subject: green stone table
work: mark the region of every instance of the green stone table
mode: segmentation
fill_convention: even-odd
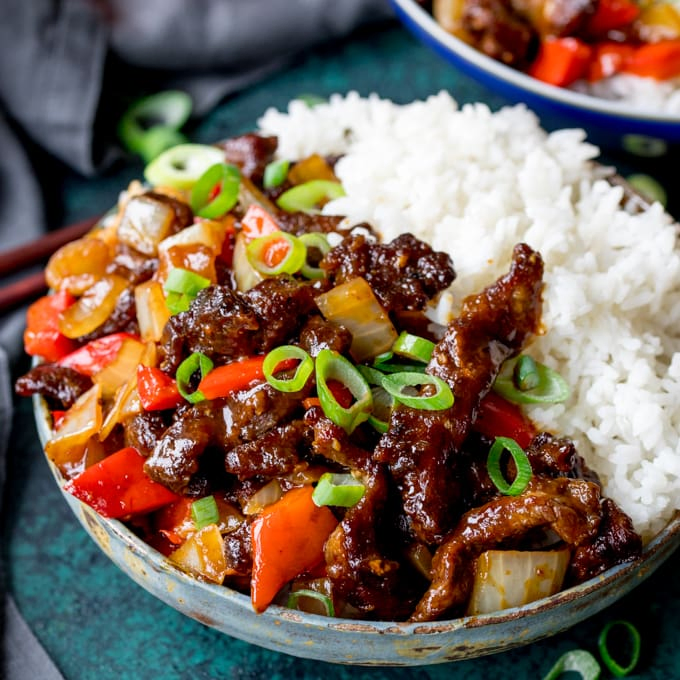
[[[596,653],[597,634],[608,621],[625,618],[636,624],[643,635],[643,656],[634,676],[662,680],[680,676],[680,651],[675,632],[680,629],[680,581],[674,577],[680,567],[680,554],[673,557],[643,585],[608,610],[556,637],[499,655],[451,664],[410,668],[352,668],[298,659],[268,651],[230,638],[185,617],[152,597],[121,573],[96,547],[69,511],[41,455],[29,400],[18,403],[11,446],[2,537],[8,584],[23,615],[68,680],[180,679],[287,680],[302,678],[389,680],[463,678],[468,680],[502,678],[542,678],[562,652],[581,647]],[[459,74],[397,26],[389,24],[302,56],[296,63],[262,83],[226,100],[190,133],[194,141],[211,141],[250,130],[267,107],[283,108],[289,100],[305,92],[323,96],[355,90],[364,95],[374,92],[402,103],[448,89],[459,102],[482,101],[495,108],[508,103]],[[59,221],[66,223],[101,213],[115,203],[119,191],[131,178],[141,176],[141,165],[126,165],[90,181],[63,171]],[[612,154],[610,158],[630,166],[630,160]],[[631,169],[650,172],[649,168],[633,162]],[[655,164],[655,174],[665,171],[662,165]]]

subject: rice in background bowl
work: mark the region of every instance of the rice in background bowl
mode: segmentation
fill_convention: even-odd
[[[519,104],[494,113],[482,104],[459,106],[447,93],[401,107],[376,97],[362,98],[353,93],[312,108],[294,100],[285,113],[269,110],[259,121],[261,132],[279,136],[279,157],[296,158],[313,152],[344,155],[335,168],[347,195],[325,206],[326,212],[347,215],[350,221],[370,221],[388,241],[406,230],[450,254],[459,277],[436,311],[442,316],[454,313],[461,298],[479,290],[506,270],[513,246],[522,240],[541,252],[546,265],[543,321],[546,331],[530,348],[533,356],[561,373],[573,388],[567,404],[529,409],[538,426],[570,436],[588,463],[601,476],[606,492],[629,514],[646,541],[663,528],[680,505],[680,260],[676,247],[677,226],[658,204],[637,215],[622,208],[623,188],[609,183],[594,162],[599,150],[586,142],[582,130],[542,131],[534,114]]]

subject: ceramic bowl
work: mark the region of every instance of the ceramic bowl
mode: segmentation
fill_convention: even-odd
[[[200,582],[176,568],[161,554],[144,543],[121,522],[106,519],[65,491],[64,496],[74,514],[101,550],[125,573],[148,592],[191,618],[231,636],[268,649],[300,657],[344,664],[389,666],[412,666],[467,659],[499,652],[530,643],[558,633],[599,612],[636,587],[669,557],[680,543],[680,515],[647,545],[640,560],[616,567],[585,583],[524,606],[490,614],[445,621],[420,623],[369,622],[312,615],[274,605],[261,614],[254,613],[249,597],[229,588]],[[50,416],[41,398],[35,396],[34,403],[38,432],[43,446],[50,435]],[[57,468],[47,460],[60,489],[66,483]]]
[[[550,119],[551,127],[581,127],[587,130],[590,139],[604,148],[634,150],[641,155],[664,155],[672,145],[680,144],[680,119],[679,115],[657,113],[653,111],[641,111],[625,103],[610,101],[546,84],[488,57],[444,30],[426,10],[414,0],[390,0],[398,18],[423,43],[436,51],[459,70],[485,86],[514,102],[523,102],[539,115]]]

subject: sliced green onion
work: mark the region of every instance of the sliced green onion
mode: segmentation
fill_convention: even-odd
[[[373,408],[372,413],[369,417],[367,422],[379,433],[384,434],[389,428],[389,421],[394,404],[394,397],[389,393],[379,384],[378,386],[372,387]],[[369,368],[368,370],[372,371],[383,377],[379,372]],[[367,379],[370,384],[371,381]]]
[[[224,151],[214,146],[198,144],[181,144],[168,149],[159,155],[147,165],[144,171],[145,178],[151,185],[166,185],[181,190],[190,190],[204,172],[211,166],[224,160]]]
[[[389,423],[376,417],[372,415],[367,419],[367,423],[373,427],[379,434],[384,434],[388,431],[389,427]]]
[[[396,401],[412,408],[427,410],[442,410],[450,407],[454,401],[454,396],[448,384],[440,378],[425,373],[413,372],[401,372],[383,376],[382,387],[393,396]],[[431,395],[404,394],[404,389],[420,385],[433,385],[436,389],[435,393]]]
[[[263,178],[263,184],[264,188],[269,189],[280,186],[285,180],[287,176],[290,164],[289,160],[282,159],[281,159],[270,162],[265,168]]]
[[[601,667],[593,655],[589,652],[585,650],[572,650],[562,655],[557,661],[543,680],[556,680],[566,673],[573,672],[580,674],[583,680],[599,680],[601,673]]]
[[[190,205],[195,215],[208,219],[214,219],[223,215],[231,210],[238,202],[241,173],[237,166],[225,163],[218,163],[208,168],[201,176],[191,190]]]
[[[667,203],[667,195],[665,190],[661,184],[655,179],[649,175],[641,173],[637,173],[631,175],[626,178],[627,182],[639,193],[645,198],[651,202],[659,202],[662,206],[666,207]]]
[[[524,451],[515,440],[505,437],[496,437],[487,457],[487,468],[489,476],[494,484],[502,494],[513,496],[520,495],[527,487],[532,475],[531,465]],[[500,464],[502,454],[504,450],[508,451],[512,457],[516,468],[516,475],[514,481],[510,485],[503,476]]]
[[[201,380],[211,371],[214,365],[212,360],[207,356],[200,352],[194,352],[181,363],[178,368],[176,374],[176,381],[178,389],[183,398],[192,403],[196,403],[205,400],[205,395],[199,390],[190,393],[190,382],[195,372],[200,370]]]
[[[316,369],[317,391],[321,406],[326,416],[336,424],[343,428],[348,434],[352,433],[357,426],[368,419],[372,409],[372,395],[369,385],[356,367],[347,359],[335,351],[328,349],[322,349],[316,357]],[[339,404],[328,385],[329,380],[338,381],[348,389],[356,401],[349,407],[344,407]]]
[[[598,646],[600,654],[605,665],[615,677],[624,677],[633,671],[639,660],[641,648],[641,642],[639,632],[635,626],[627,621],[624,620],[610,621],[602,630],[598,639]],[[622,666],[616,661],[612,657],[608,647],[608,638],[610,631],[615,627],[621,627],[625,629],[630,642],[631,650],[629,656],[629,662],[626,666]]]
[[[515,368],[518,362],[522,360],[523,354],[504,363],[493,385],[495,391],[509,401],[520,404],[537,403],[559,403],[565,401],[569,397],[570,391],[568,384],[556,371],[539,362],[524,364],[529,373],[535,373],[538,379],[536,386],[528,389],[524,389],[516,383],[516,375]]]
[[[309,93],[304,93],[297,96],[296,98],[306,104],[310,109],[321,104],[326,103],[326,99],[318,95]]]
[[[308,256],[311,248],[317,249],[320,253],[322,258],[332,249],[326,236],[324,234],[316,232],[302,234],[297,238],[307,247],[305,261],[299,272],[308,279],[324,279],[325,273],[320,267],[315,267],[308,262]]]
[[[356,367],[362,375],[369,385],[374,385],[381,386],[384,375],[381,371],[377,369],[363,364],[356,365]]]
[[[276,348],[268,353],[263,362],[263,373],[268,383],[278,390],[284,392],[297,392],[303,388],[314,369],[314,362],[310,355],[303,349],[297,346],[289,345],[284,345]],[[300,360],[291,379],[279,379],[273,375],[280,363],[290,359]]]
[[[211,495],[195,501],[191,504],[191,515],[196,529],[199,530],[211,524],[216,524],[219,520],[219,511],[214,497]]]
[[[392,350],[395,354],[417,361],[428,363],[430,360],[436,344],[425,338],[403,331],[399,336],[393,345]]]
[[[320,180],[312,180],[293,187],[284,192],[276,201],[279,207],[288,212],[295,212],[297,211],[308,212],[315,210],[317,205],[323,201],[335,199],[345,195],[344,189],[340,183],[335,181],[318,179]]]
[[[252,267],[262,274],[272,276],[284,273],[292,274],[298,272],[306,261],[306,247],[297,237],[282,231],[278,231],[252,240],[246,247],[246,256]],[[287,249],[278,262],[270,265],[272,249],[278,250],[282,246]]]
[[[335,614],[334,606],[331,598],[324,594],[310,589],[299,589],[301,590],[292,591],[289,596],[287,602],[287,608],[298,609],[298,600],[302,597],[308,597],[319,601],[324,604],[328,616],[334,618]]]
[[[668,144],[662,139],[645,135],[631,134],[623,135],[622,142],[623,148],[630,153],[638,156],[651,158],[665,155],[668,149]]]
[[[515,364],[513,372],[513,380],[517,388],[523,392],[534,389],[540,385],[540,377],[537,370],[537,366],[535,360],[531,357],[527,355],[521,355]]]
[[[181,268],[173,268],[169,272],[164,285],[164,290],[166,294],[166,305],[172,314],[176,314],[188,310],[191,303],[195,298],[199,291],[210,286],[212,281],[191,271]]]
[[[189,118],[192,108],[192,101],[189,95],[184,92],[172,90],[158,93],[138,99],[124,113],[118,125],[118,134],[123,144],[129,151],[141,155],[147,163],[166,149],[186,142],[186,137],[179,131]]]
[[[324,506],[351,507],[360,501],[365,491],[364,485],[349,474],[343,474],[325,473],[320,478],[312,494],[312,499],[317,506]]]

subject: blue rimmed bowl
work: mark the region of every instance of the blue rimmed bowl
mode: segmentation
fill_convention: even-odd
[[[421,623],[370,622],[313,615],[272,605],[261,615],[253,611],[249,597],[229,588],[201,582],[177,569],[161,554],[141,540],[121,522],[105,519],[65,491],[64,497],[76,517],[101,550],[130,578],[151,594],[189,617],[228,635],[265,648],[299,657],[343,664],[389,666],[414,666],[467,659],[509,650],[559,633],[608,607],[651,575],[680,546],[680,514],[646,546],[640,560],[616,567],[585,583],[524,606],[490,614],[445,621]],[[43,446],[51,434],[49,414],[42,399],[34,397],[34,407],[38,432]],[[56,467],[47,460],[57,484],[63,489],[65,481]]]
[[[646,156],[661,156],[680,143],[680,115],[642,110],[624,102],[611,101],[543,83],[528,75],[490,58],[442,28],[429,12],[413,0],[390,0],[398,18],[418,39],[438,53],[459,70],[489,89],[502,95],[512,102],[524,103],[541,117],[544,125],[549,123],[551,127],[583,127],[588,133],[590,140],[605,148],[626,150]]]

